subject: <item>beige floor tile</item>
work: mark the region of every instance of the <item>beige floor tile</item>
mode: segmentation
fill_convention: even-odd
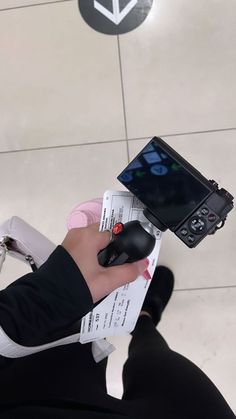
[[[176,275],[176,288],[188,288],[209,287],[229,285],[236,285],[236,268],[235,257],[236,235],[236,216],[234,209],[229,215],[224,228],[213,236],[209,236],[194,249],[188,249],[172,232],[164,232],[160,254],[159,263],[164,264],[172,268]],[[235,147],[236,131],[222,132],[183,136],[178,136],[163,138],[166,141],[177,151],[199,170],[205,176],[210,179],[214,178],[221,186],[227,189],[235,196],[236,190]],[[135,157],[137,154],[147,143],[149,139],[144,140],[129,141],[129,146],[131,159]]]
[[[128,133],[128,138],[138,138],[158,133],[162,134],[181,133],[220,128],[236,127],[235,109],[236,85],[236,74],[235,70],[236,56],[236,30],[235,22],[236,4],[234,0],[230,0],[226,2],[217,2],[213,0],[193,2],[186,0],[175,1],[169,0],[154,1],[152,9],[147,19],[138,29],[120,37],[121,54],[123,73]]]
[[[1,172],[5,175],[6,183],[1,183],[1,201],[0,224],[15,214],[20,217],[44,234],[55,243],[60,243],[66,233],[66,218],[76,204],[101,196],[108,189],[116,189],[120,186],[115,178],[127,163],[126,142],[114,143],[42,150],[0,154],[0,162]],[[15,263],[9,272],[6,268],[0,279],[2,284],[17,277],[19,263]]]
[[[235,351],[236,337],[235,314],[236,288],[229,288],[223,289],[175,292],[163,316],[159,329],[171,348],[189,359],[202,369],[215,384],[229,403],[232,409],[236,410],[235,387],[236,376]],[[121,376],[123,363],[125,362],[127,355],[127,347],[130,340],[128,336],[107,339],[117,347],[117,351],[110,355],[109,360],[107,373],[108,385],[108,391],[112,396],[120,398],[123,392]]]
[[[58,1],[56,0],[1,0],[0,3],[0,11],[3,10],[14,8],[18,8],[23,6],[40,5],[38,4],[51,3]],[[57,0],[60,1],[62,0]]]
[[[78,144],[92,142],[123,139],[125,135],[117,42],[117,38],[103,35],[93,30],[82,20],[78,8],[77,1],[72,1],[18,9],[0,13],[0,76],[1,80],[0,95],[0,128],[1,136],[0,151],[70,144]]]
[[[88,27],[79,14],[77,0],[0,12],[0,147],[1,151],[124,139],[125,134],[117,43],[116,37],[102,35]],[[236,127],[235,110],[236,85],[235,72],[236,52],[235,21],[236,3],[232,0],[227,2],[203,1],[196,2],[160,0],[154,2],[150,15],[138,29],[120,37],[120,42],[128,134],[129,138],[146,138],[129,142],[130,157],[134,157],[149,140],[148,135],[188,132]],[[236,370],[235,365],[235,312],[236,288],[190,290],[194,288],[236,286],[235,246],[236,228],[235,210],[229,216],[225,227],[214,236],[206,238],[196,249],[190,250],[170,232],[164,234],[159,262],[172,267],[176,278],[176,290],[161,322],[160,331],[173,349],[191,359],[213,380],[236,412],[235,393]],[[56,243],[60,243],[66,233],[66,216],[76,204],[102,195],[106,189],[123,189],[115,178],[127,163],[126,142],[111,143],[0,154],[0,165],[5,183],[1,181],[1,200],[0,223],[13,215],[20,216]],[[163,138],[207,177],[213,178],[234,195],[236,191],[235,149],[236,131],[220,132]],[[119,398],[122,394],[121,370],[126,357],[130,335],[108,339],[118,348],[109,358],[107,375],[109,394]],[[0,289],[30,270],[22,263],[8,257],[0,278]],[[0,0],[0,9],[34,4],[37,0]]]

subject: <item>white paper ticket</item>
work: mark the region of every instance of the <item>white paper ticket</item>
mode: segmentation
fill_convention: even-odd
[[[80,342],[85,343],[105,338],[105,337],[130,333],[134,328],[136,323],[147,291],[151,281],[139,276],[135,281],[119,288],[115,290],[82,319],[80,335]],[[117,222],[125,223],[132,220],[147,221],[143,214],[143,206],[137,198],[129,192],[106,191],[103,198],[103,206],[100,227],[100,231],[111,230]],[[149,265],[148,270],[151,276],[152,276],[156,267],[160,248],[162,234],[159,230],[155,229],[156,244],[152,252],[149,256]]]

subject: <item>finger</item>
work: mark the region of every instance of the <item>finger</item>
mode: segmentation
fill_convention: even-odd
[[[97,231],[98,232],[99,231],[100,223],[99,221],[98,223],[90,224],[87,228],[93,231]]]
[[[95,223],[88,226],[87,228],[97,232],[101,232],[100,233],[104,231],[100,231],[100,222],[97,223]],[[111,231],[107,229],[108,230],[104,230],[106,233],[106,231],[110,232],[111,235]]]
[[[111,232],[107,230],[103,232],[99,232],[96,237],[96,246],[97,252],[103,249],[108,246],[109,243],[111,238]]]
[[[106,278],[106,286],[108,289],[108,293],[121,286],[134,281],[140,275],[147,269],[148,263],[147,259],[146,259],[130,264],[126,264],[118,266],[107,268],[105,268],[105,270],[104,274]]]
[[[112,236],[112,233],[108,230],[103,231],[99,231],[100,223],[94,223],[96,224],[92,224],[88,227],[93,234],[94,234],[93,238],[98,244],[99,249],[97,250],[100,250],[105,247],[106,247],[110,240]]]

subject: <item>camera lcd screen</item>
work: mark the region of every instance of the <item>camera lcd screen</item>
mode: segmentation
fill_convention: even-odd
[[[207,196],[212,193],[212,189],[207,187],[188,170],[184,165],[174,158],[162,147],[152,140],[118,177],[118,180],[129,190],[164,224],[170,229],[174,229],[190,214],[196,209]]]

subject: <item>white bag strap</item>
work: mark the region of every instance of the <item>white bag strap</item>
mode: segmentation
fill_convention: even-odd
[[[48,258],[55,249],[56,245],[26,222],[15,215],[0,226],[0,272],[7,253],[8,254],[14,257],[39,268]],[[31,347],[26,347],[18,344],[9,337],[0,326],[0,355],[11,358],[16,358],[25,356],[39,352],[57,346],[79,342],[80,333],[74,334],[47,344]],[[105,340],[103,339],[92,343],[92,351],[95,361],[98,362],[115,350],[114,346]]]
[[[37,268],[41,266],[55,249],[56,245],[53,243],[46,237],[23,220],[16,216],[15,215],[0,226],[0,239],[7,249],[7,253],[8,253],[12,256],[25,262],[27,262],[27,255],[32,257]]]
[[[5,260],[7,251],[7,247],[6,243],[8,240],[8,238],[6,237],[2,237],[1,241],[0,242],[0,272],[1,274],[2,267]]]
[[[11,339],[4,331],[0,326],[0,355],[9,358],[17,358],[27,356],[39,352],[46,350],[50,348],[58,346],[72,343],[79,342],[80,333],[75,334],[65,338],[60,339],[56,341],[46,344],[32,347],[28,347],[18,344]]]

